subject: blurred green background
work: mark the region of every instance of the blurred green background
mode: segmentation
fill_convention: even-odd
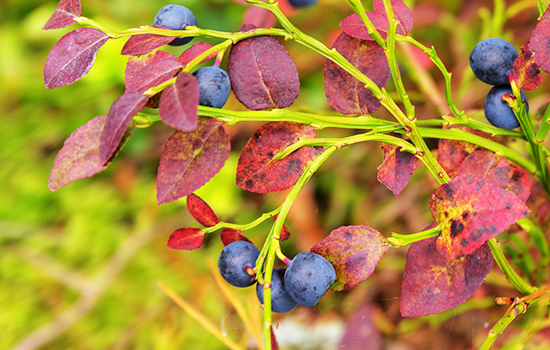
[[[75,28],[46,31],[40,30],[57,5],[57,1],[7,0],[0,2],[0,271],[0,349],[223,349],[227,347],[174,304],[159,288],[158,281],[166,283],[214,323],[220,330],[245,348],[256,349],[255,342],[207,266],[207,260],[215,263],[223,245],[215,233],[200,250],[185,252],[170,250],[164,245],[175,228],[198,225],[188,215],[184,199],[161,206],[156,205],[155,176],[163,144],[173,130],[159,123],[148,129],[137,129],[117,159],[102,174],[70,184],[52,193],[47,186],[50,167],[65,138],[93,117],[106,114],[112,102],[124,92],[124,71],[127,58],[119,55],[125,40],[109,41],[100,51],[89,75],[72,85],[53,90],[44,88],[42,71],[49,50],[63,34]],[[425,318],[403,321],[399,315],[399,291],[406,249],[390,251],[371,278],[350,292],[331,293],[315,308],[299,308],[289,314],[276,316],[282,349],[337,349],[349,318],[363,305],[373,304],[368,315],[374,319],[373,339],[387,348],[398,349],[465,349],[477,342],[485,322],[494,321],[489,314],[477,310],[493,304],[483,293],[460,310]],[[287,223],[294,236],[282,246],[288,257],[307,249],[340,225],[365,224],[384,232],[416,232],[432,222],[427,206],[428,197],[435,184],[426,179],[424,167],[417,171],[403,195],[397,199],[376,180],[376,169],[383,159],[377,144],[367,144],[341,150],[325,164],[297,200]],[[432,0],[407,3],[415,8],[415,38],[434,46],[453,74],[457,102],[474,116],[479,116],[487,86],[474,81],[468,69],[468,53],[480,37],[489,34],[502,35],[519,48],[528,38],[537,18],[535,1],[522,2],[516,17],[503,25],[489,23],[493,1],[453,2]],[[234,150],[223,171],[197,193],[211,205],[222,220],[245,223],[278,206],[284,200],[284,193],[261,195],[246,193],[233,184],[239,152],[259,123],[228,127]],[[146,0],[84,0],[82,14],[117,30],[151,23],[158,9],[171,2]],[[298,67],[302,85],[299,99],[292,108],[331,113],[324,94],[322,71],[325,59],[290,42],[285,44]],[[353,12],[344,0],[321,0],[314,8],[287,13],[299,28],[329,45],[339,32],[338,22]],[[201,27],[226,31],[237,31],[247,8],[243,1],[175,1],[192,9]],[[442,95],[442,78],[429,64],[422,69],[440,90],[427,94],[416,87],[410,57],[404,55],[405,81],[421,118],[435,118],[442,112],[436,102]],[[254,327],[260,327],[260,308],[253,289],[232,290],[234,297],[245,304]],[[268,222],[247,234],[259,247],[269,229]],[[497,271],[484,288],[499,288],[506,283]],[[546,103],[545,97],[532,96],[531,112]],[[225,109],[243,109],[232,96]],[[346,136],[350,131],[329,130],[323,135]],[[183,48],[162,48],[179,55]],[[375,116],[386,119],[384,110]],[[200,39],[215,43],[216,39]]]

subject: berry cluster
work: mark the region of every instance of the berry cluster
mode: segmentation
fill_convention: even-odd
[[[291,263],[288,269],[277,267],[273,269],[272,279],[270,284],[271,290],[272,311],[282,313],[290,311],[298,305],[313,307],[322,298],[336,279],[336,274],[332,265],[324,258],[316,253],[304,252],[297,255]],[[254,245],[245,241],[236,241],[227,245],[221,252],[218,263],[219,272],[229,284],[239,287],[247,287],[252,285],[256,282],[254,269],[256,260],[260,253]],[[263,304],[264,300],[263,296],[264,286],[258,283],[256,289],[259,301]]]
[[[508,42],[500,38],[488,38],[478,43],[472,51],[470,55],[470,66],[475,76],[482,81],[486,83],[494,86],[489,92],[486,98],[484,110],[487,120],[493,125],[500,128],[510,130],[519,127],[520,125],[512,109],[506,100],[506,96],[513,96],[513,92],[509,82],[508,75],[512,72],[514,63],[518,56],[518,51]],[[525,101],[527,112],[529,108],[526,97],[521,90],[522,101]]]

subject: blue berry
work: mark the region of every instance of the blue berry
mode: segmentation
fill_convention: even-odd
[[[513,94],[511,87],[509,86],[496,86],[491,89],[488,94],[485,101],[485,115],[488,121],[493,125],[500,128],[510,130],[519,127],[520,125],[512,109],[507,102],[502,100],[502,96],[505,94]],[[527,112],[529,111],[529,106],[525,95],[522,90],[520,92],[522,100],[525,100]]]
[[[317,0],[289,0],[289,2],[292,6],[296,8],[314,6],[312,5],[316,4]]]
[[[207,66],[199,69],[193,73],[199,84],[200,91],[199,104],[203,106],[207,106],[217,108],[222,108],[225,104],[229,96],[231,84],[228,74],[223,70],[214,66]]]
[[[300,305],[309,306],[314,306],[323,297],[335,280],[336,276],[334,268],[326,259],[319,255],[309,252],[304,252],[297,255],[292,261],[284,276],[284,287],[289,295]]]
[[[272,300],[271,308],[273,312],[282,313],[288,312],[295,308],[298,304],[291,298],[284,288],[284,277],[286,269],[277,267],[273,269],[271,284],[271,302]],[[261,304],[265,303],[264,302],[264,294],[263,296],[264,289],[262,285],[258,283],[256,287],[257,296]]]
[[[518,56],[518,52],[511,44],[504,40],[499,38],[488,38],[478,43],[472,51],[470,55],[470,65],[473,72],[476,77],[487,84],[496,85],[504,85],[509,84],[507,73],[512,71],[514,62]]]
[[[247,268],[254,268],[255,264],[260,252],[253,244],[245,241],[236,241],[227,245],[222,251],[219,257],[218,266],[220,272],[224,279],[230,284],[237,287],[247,287],[252,285],[256,282],[255,277],[247,273]]]
[[[183,30],[187,26],[197,26],[197,21],[195,16],[192,11],[185,7],[184,6],[171,4],[165,6],[159,10],[154,19],[154,25],[161,25],[172,29],[173,30]],[[186,44],[191,41],[194,37],[186,37],[182,38],[177,38],[168,44],[174,46],[180,46]]]

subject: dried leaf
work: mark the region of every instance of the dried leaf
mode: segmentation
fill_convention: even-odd
[[[546,72],[550,72],[550,8],[548,6],[532,34],[531,38],[529,42],[529,49],[533,54],[533,58],[536,63],[540,68]]]
[[[456,177],[447,183],[440,186],[431,194],[430,209],[435,220],[441,224],[441,233],[437,240],[437,248],[447,259],[453,260],[472,253],[490,239],[527,214],[529,210],[521,199],[492,183],[490,178],[479,178],[472,175],[465,175]]]
[[[197,228],[182,228],[174,231],[169,238],[166,246],[172,249],[187,250],[193,250],[198,248],[202,246],[204,242],[204,233],[201,229]]]
[[[176,59],[167,59],[165,60],[156,60],[151,62],[141,69],[133,74],[131,77],[127,77],[126,82],[126,89],[125,93],[142,93],[146,91],[150,88],[161,84],[174,77],[181,68],[182,67]]]
[[[385,237],[376,230],[367,226],[349,226],[345,227],[341,227],[331,232],[330,235],[311,248],[311,252],[321,255],[331,263],[335,270],[337,277],[335,282],[331,288],[338,291],[351,289],[369,277],[382,257],[390,247]]]
[[[128,128],[132,119],[145,105],[147,103],[148,97],[138,93],[131,93],[129,94],[124,94],[115,101],[110,108],[100,140],[100,161],[104,164],[111,160],[116,150]]]
[[[162,46],[166,45],[174,40],[176,38],[173,36],[166,36],[155,34],[138,34],[130,37],[124,46],[121,52],[121,55],[141,55],[149,52]],[[153,25],[150,27],[157,28],[166,29],[170,30],[170,28],[164,26],[158,25]]]
[[[398,197],[407,184],[418,163],[418,158],[414,155],[408,152],[401,151],[401,147],[388,144],[380,143],[384,153],[384,160],[378,169],[378,180],[384,184]]]
[[[75,23],[74,18],[81,16],[81,4],[80,0],[61,0],[58,5],[55,11],[47,22],[42,29],[44,30],[57,29],[63,28],[71,25]]]
[[[211,44],[204,42],[195,43],[181,54],[178,59],[182,66],[185,66],[201,54],[205,52],[213,47]],[[217,53],[218,52],[214,52],[197,64],[201,64],[211,59],[216,57]]]
[[[325,76],[325,91],[329,104],[337,111],[344,114],[368,114],[377,110],[380,105],[380,101],[358,80],[331,60],[327,59],[324,70]],[[357,39],[350,36],[343,32],[334,43],[333,48],[343,55],[346,59],[374,82],[378,87],[385,87],[389,77],[389,68],[384,51],[376,42]]]
[[[196,78],[192,75],[185,72],[180,72],[177,77],[175,83],[165,88],[160,98],[159,111],[159,117],[168,125],[174,128],[186,131],[194,130],[197,126],[197,118],[199,99],[199,85]]]
[[[439,141],[437,160],[451,178],[454,177],[458,169],[464,160],[469,154],[478,149],[482,149],[478,146],[464,141],[441,139]],[[450,127],[444,126],[443,129],[459,129],[490,140],[494,140],[489,134],[464,126],[452,126]]]
[[[219,219],[209,205],[203,200],[198,196],[193,193],[187,196],[187,207],[189,211],[193,218],[206,227],[211,227],[219,223]]]
[[[516,83],[519,89],[528,90],[533,90],[537,88],[542,82],[543,78],[540,72],[539,66],[535,62],[533,58],[533,53],[529,49],[529,42],[521,46],[521,53],[518,57],[514,63],[513,67],[513,76]]]
[[[61,38],[54,46],[49,53],[44,68],[44,81],[47,89],[51,89],[64,86],[71,84],[85,76],[90,70],[95,60],[97,52],[105,43],[109,37],[101,31],[93,28],[79,28],[68,33]]]
[[[226,246],[231,243],[242,240],[247,242],[252,243],[246,236],[242,235],[242,230],[233,229],[229,228],[224,228],[221,233],[220,237],[224,246]]]
[[[294,152],[283,159],[273,161],[274,155],[296,142],[301,138],[314,138],[316,134],[312,127],[303,124],[288,122],[271,122],[265,124],[256,131],[243,149],[237,166],[237,185],[243,189],[253,192],[260,193],[279,191],[290,187],[296,183],[306,166],[318,155],[323,151],[321,147],[304,147]]]
[[[530,195],[530,182],[525,171],[517,165],[510,164],[507,159],[503,157],[486,150],[476,150],[467,157],[463,162],[457,172],[457,176],[471,176],[481,178],[517,196],[525,203]]]
[[[63,146],[56,157],[49,178],[49,189],[53,191],[58,189],[73,181],[91,176],[105,169],[107,165],[101,161],[99,156],[100,138],[102,132],[106,121],[107,116],[101,116],[92,119],[72,133],[65,141]],[[127,137],[130,135],[134,128],[130,128]],[[119,149],[124,142],[120,142]]]
[[[228,56],[227,69],[231,82],[232,89],[237,99],[246,107],[253,110],[261,110],[271,108],[285,108],[291,105],[298,96],[300,83],[296,67],[285,48],[274,38],[270,36],[261,36],[244,39],[233,46]],[[255,26],[247,24],[241,27],[240,31],[254,30]]]
[[[467,301],[478,289],[485,279],[493,264],[493,257],[487,242],[482,245],[472,253],[455,260],[449,260],[438,252],[436,245],[436,236],[412,244],[408,252],[405,266],[401,291],[401,316],[406,317],[417,317],[441,312],[455,307]]]
[[[209,181],[222,167],[229,155],[230,147],[229,138],[222,123],[212,118],[199,118],[197,128],[189,132],[177,130],[167,141],[161,156],[157,177],[157,198],[158,204],[167,203],[189,195]]]

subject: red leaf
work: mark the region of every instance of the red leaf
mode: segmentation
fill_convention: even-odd
[[[291,234],[287,227],[283,224],[279,238],[279,242],[283,242],[289,239]],[[273,221],[275,222],[278,216],[279,216],[278,214],[274,216]]]
[[[349,226],[336,229],[327,237],[311,248],[311,252],[321,255],[331,263],[335,269],[337,278],[334,284],[331,288],[338,291],[351,289],[369,277],[382,257],[390,247],[385,237],[376,230],[367,226]]]
[[[373,37],[369,34],[367,29],[365,25],[358,14],[355,13],[343,19],[339,24],[339,27],[348,35],[358,39],[374,41]],[[389,24],[387,17],[383,14],[371,12],[365,12],[370,21],[380,34],[384,40],[387,38],[387,31]]]
[[[353,350],[380,350],[382,349],[380,332],[377,327],[375,319],[375,311],[374,307],[370,305],[366,305],[357,310],[346,322],[344,333],[341,337],[341,340],[338,349]]]
[[[441,233],[437,240],[437,248],[447,259],[453,260],[472,253],[487,241],[527,214],[529,210],[521,199],[490,182],[491,179],[481,178],[468,174],[462,176],[458,176],[447,183],[437,188],[432,194],[430,205],[430,209],[435,220],[440,223],[442,228]]]
[[[271,326],[271,350],[279,350],[279,345],[273,330],[273,326]]]
[[[172,60],[177,62],[177,58],[173,55],[169,53],[159,50],[152,53],[139,56],[135,56],[129,57],[125,72],[125,85],[127,88],[132,85],[139,80],[136,76],[142,71],[148,67],[146,66],[153,65],[160,61]]]
[[[536,63],[540,68],[546,72],[550,72],[550,8],[548,6],[532,34],[529,45],[529,49],[533,54],[533,58]]]
[[[206,227],[210,227],[215,225],[219,223],[219,219],[214,212],[207,203],[198,196],[192,193],[187,196],[187,207],[189,211],[193,218]]]
[[[270,11],[266,9],[260,7],[252,6],[248,6],[244,14],[243,21],[244,24],[251,24],[258,28],[274,28],[277,22],[275,15]]]
[[[229,228],[224,228],[221,233],[221,237],[222,243],[226,246],[231,243],[242,240],[247,242],[252,243],[248,238],[241,234],[242,230],[233,229]]]
[[[223,127],[223,123],[211,118],[199,118],[196,130],[187,132],[178,130],[167,140],[160,160],[157,177],[157,198],[158,204],[168,203],[190,194],[208,182],[222,167],[229,155],[230,147],[229,137]]]
[[[166,246],[172,249],[187,250],[193,250],[198,248],[202,246],[204,242],[204,233],[201,229],[197,228],[182,228],[174,231],[169,238]]]
[[[401,151],[401,148],[393,145],[381,143],[381,147],[384,152],[384,160],[378,169],[378,180],[384,184],[398,197],[407,184],[418,163],[418,158],[414,155],[408,152]]]
[[[175,128],[188,131],[193,130],[197,127],[197,118],[199,99],[199,85],[196,78],[192,75],[185,72],[180,72],[177,77],[175,83],[165,88],[160,98],[159,111],[159,117],[168,125]]]
[[[44,68],[44,81],[47,89],[51,89],[64,86],[71,84],[85,76],[89,71],[94,63],[97,52],[105,43],[109,37],[101,31],[93,28],[79,28],[68,33],[61,38],[54,46],[49,53]]]
[[[481,148],[478,146],[464,141],[440,139],[439,144],[437,160],[451,178],[454,177],[458,169],[466,157],[475,150]],[[456,126],[446,127],[445,125],[444,129],[459,129],[490,140],[494,140],[489,134],[463,126]]]
[[[457,177],[462,176],[472,176],[483,179],[519,197],[525,203],[530,195],[530,182],[525,171],[516,165],[511,165],[506,158],[503,157],[486,150],[476,150],[467,157],[463,162],[457,172]]]
[[[438,252],[436,245],[436,236],[412,244],[408,251],[402,283],[400,309],[403,317],[415,317],[438,313],[455,307],[463,303],[473,295],[481,285],[492,267],[493,259],[489,246],[485,243],[472,253],[455,260],[449,260]]]
[[[233,46],[228,56],[227,69],[231,82],[232,89],[237,99],[246,107],[253,110],[261,110],[271,108],[284,108],[290,106],[298,96],[300,83],[296,66],[283,46],[274,38],[270,36],[261,36],[244,39]],[[239,31],[255,30],[253,25],[248,24],[241,27]]]
[[[265,124],[256,131],[243,149],[237,166],[237,185],[243,189],[253,192],[260,193],[279,191],[290,187],[295,184],[310,161],[322,152],[322,147],[304,147],[294,152],[283,159],[273,161],[274,155],[296,142],[301,138],[314,138],[316,134],[312,127],[303,124],[288,122],[271,122]]]
[[[71,25],[75,23],[73,19],[77,17],[81,16],[81,4],[80,0],[61,0],[58,5],[55,11],[47,22],[42,29],[44,30],[55,29],[63,28]]]
[[[513,66],[513,73],[514,79],[519,89],[528,90],[533,90],[537,88],[542,82],[543,78],[541,74],[538,66],[535,62],[533,58],[534,54],[529,50],[529,42],[521,46],[521,54],[517,58]]]
[[[201,54],[213,47],[211,44],[204,42],[195,43],[181,54],[178,59],[182,66],[185,66]],[[197,64],[201,64],[217,56],[217,52],[214,52]]]
[[[174,59],[167,59],[165,60],[156,60],[151,62],[127,79],[126,84],[126,89],[125,93],[142,93],[146,91],[150,88],[158,85],[174,77],[181,68],[179,62]]]
[[[72,133],[65,141],[54,162],[49,179],[49,189],[53,191],[58,189],[73,181],[91,176],[103,170],[108,166],[100,160],[99,152],[100,138],[107,116],[101,116],[92,119]]]
[[[166,36],[155,34],[138,34],[130,37],[124,46],[121,52],[121,55],[142,55],[162,46],[166,45],[174,40],[175,36]],[[170,29],[170,28],[164,26],[158,25],[152,25],[153,28]]]
[[[391,0],[391,4],[394,14],[395,19],[399,21],[396,32],[399,34],[405,35],[409,34],[412,30],[413,26],[413,18],[412,14],[410,10],[405,3],[399,0]],[[381,14],[387,17],[383,0],[373,0],[373,9],[375,13]]]
[[[329,104],[337,111],[344,114],[368,114],[377,110],[380,105],[380,101],[374,97],[371,91],[364,87],[364,84],[329,59],[327,59],[324,70],[325,76],[325,92],[327,96]],[[389,77],[389,68],[384,51],[376,42],[357,39],[342,32],[332,47],[340,53],[357,68],[374,82],[378,87],[385,87]]]
[[[108,162],[112,157],[123,137],[132,119],[145,105],[147,103],[148,97],[138,93],[131,93],[129,94],[124,94],[115,101],[110,108],[100,140],[100,161],[104,164]]]

